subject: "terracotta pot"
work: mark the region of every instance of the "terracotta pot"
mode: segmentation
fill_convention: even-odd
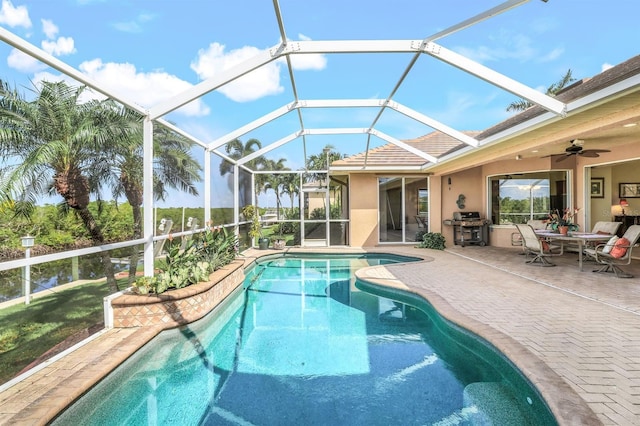
[[[565,235],[567,235],[569,228],[568,226],[559,226],[558,229],[560,234]]]

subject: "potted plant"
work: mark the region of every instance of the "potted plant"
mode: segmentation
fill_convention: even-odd
[[[579,211],[579,207],[572,210],[568,208],[565,208],[562,214],[557,210],[549,215],[549,221],[551,229],[556,230],[561,234],[566,235],[570,231],[576,231],[580,228],[577,224],[573,223],[573,219]]]
[[[251,225],[248,234],[252,239],[258,238],[258,245],[259,249],[264,250],[269,247],[269,238],[265,238],[262,233],[261,225],[259,219],[258,209],[253,205],[247,205],[243,207],[242,212],[246,220],[250,221]]]
[[[281,250],[285,248],[286,244],[286,238],[284,235],[278,234],[273,234],[275,235],[271,235],[270,239],[272,243],[274,249]]]

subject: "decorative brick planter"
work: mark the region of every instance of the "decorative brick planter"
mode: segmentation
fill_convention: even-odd
[[[117,328],[158,326],[163,329],[172,328],[190,323],[201,318],[208,313],[244,282],[244,261],[238,260],[210,274],[208,282],[199,283],[181,289],[171,290],[159,295],[139,295],[131,292],[127,292],[111,300],[111,307],[113,314],[113,327]]]

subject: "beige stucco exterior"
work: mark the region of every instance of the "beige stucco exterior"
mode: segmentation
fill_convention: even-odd
[[[567,186],[570,205],[580,209],[577,220],[582,229],[590,229],[596,221],[612,221],[614,216],[620,213],[618,187],[620,183],[640,183],[640,133],[617,135],[625,123],[640,121],[640,89],[637,93],[629,94],[574,116],[513,136],[498,146],[472,152],[468,155],[462,155],[449,162],[423,173],[429,180],[429,223],[431,232],[441,232],[450,244],[453,239],[453,229],[442,224],[443,220],[452,218],[454,212],[460,210],[455,202],[462,194],[465,198],[465,211],[479,211],[483,217],[489,217],[490,210],[487,185],[489,176],[557,170],[566,170],[570,171]],[[350,241],[352,246],[374,246],[379,244],[377,176],[403,176],[401,169],[396,173],[355,172],[350,174]],[[608,149],[612,152],[600,153],[599,157],[572,156],[558,163],[554,154],[563,153],[564,145],[556,142],[560,139],[566,141],[579,138],[596,141],[589,145]],[[491,225],[489,235],[489,244],[503,247],[511,245],[511,235],[516,228],[508,225]],[[590,198],[591,177],[604,178],[604,198]],[[626,215],[640,216],[640,198],[626,198],[630,205],[625,210]],[[411,200],[405,199],[405,208],[409,212],[412,207],[406,205]]]
[[[444,175],[428,176],[430,204],[429,219],[431,232],[441,232],[449,242],[453,242],[453,231],[451,227],[442,225],[443,220],[452,218],[454,212],[460,210],[456,203],[460,195],[465,195],[465,211],[479,211],[483,217],[488,217],[489,212],[487,186],[488,176],[523,172],[557,170],[570,170],[572,179],[571,193],[574,206],[580,209],[577,221],[583,229],[590,229],[595,222],[613,220],[613,216],[620,213],[618,187],[619,183],[640,182],[640,141],[628,145],[621,146],[619,151],[603,154],[598,158],[574,157],[562,162],[560,167],[550,158],[532,158],[524,160],[500,160],[480,166],[469,165],[468,169]],[[355,173],[350,175],[350,240],[352,246],[364,247],[378,245],[378,182],[376,174]],[[505,247],[511,245],[511,235],[514,231],[514,226],[490,226],[489,245]],[[604,198],[589,198],[590,177],[604,177]],[[640,198],[627,198],[630,206],[624,210],[627,215],[640,215]],[[416,201],[407,196],[405,204]],[[587,196],[590,201],[585,207]],[[412,207],[404,206],[407,211]]]

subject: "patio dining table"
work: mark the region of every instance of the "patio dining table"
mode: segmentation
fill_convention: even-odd
[[[587,243],[601,243],[609,241],[612,235],[595,233],[581,232],[570,232],[566,235],[547,230],[535,230],[536,234],[541,237],[546,239],[551,242],[559,242],[561,246],[561,255],[564,251],[564,243],[573,243],[578,245],[579,266],[579,270],[583,272],[583,254],[584,248]]]

